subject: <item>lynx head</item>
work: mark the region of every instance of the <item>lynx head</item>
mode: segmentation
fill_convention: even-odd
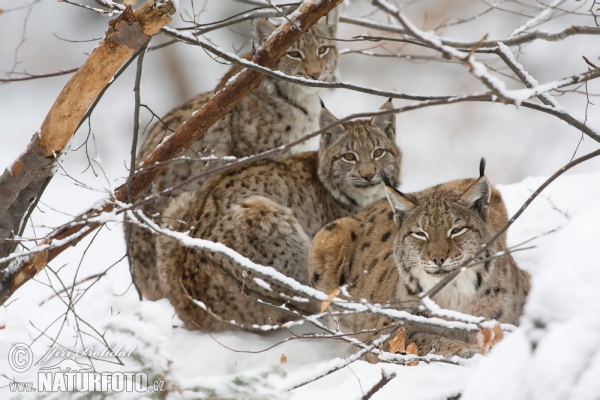
[[[344,203],[364,207],[385,196],[384,187],[381,178],[382,170],[391,180],[392,184],[398,185],[400,180],[400,166],[402,153],[395,141],[395,114],[391,113],[374,117],[369,120],[360,120],[347,122],[331,128],[321,135],[319,154],[319,178],[327,188],[336,198]],[[332,124],[337,120],[327,109],[321,108],[320,125],[322,129]],[[387,110],[394,108],[390,100],[380,109]]]
[[[441,189],[430,191],[420,197],[402,194],[386,186],[386,195],[394,213],[394,220],[399,229],[394,245],[394,258],[401,274],[412,291],[416,293],[429,289],[441,280],[445,275],[454,270],[481,248],[483,244],[493,236],[494,230],[490,222],[489,207],[492,189],[486,177],[481,176],[462,192]],[[462,297],[474,293],[489,273],[490,261],[468,269],[455,278],[451,285]],[[498,250],[492,245],[477,260],[481,260]],[[448,286],[441,293],[447,292]]]
[[[285,74],[330,82],[335,80],[335,72],[337,67],[338,53],[335,40],[338,20],[338,6],[314,25],[293,44],[278,62],[275,68]],[[277,27],[265,19],[255,19],[253,23],[254,46],[257,48],[264,43]],[[318,88],[302,87],[306,90],[316,90]]]

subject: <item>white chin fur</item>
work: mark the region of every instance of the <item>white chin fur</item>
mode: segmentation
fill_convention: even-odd
[[[471,269],[467,269],[459,274],[454,280],[438,293],[433,299],[439,306],[446,309],[461,310],[463,303],[468,302],[471,297],[475,292],[476,272]],[[443,277],[430,274],[421,269],[417,277],[420,284],[425,292],[429,290],[437,284]]]
[[[305,93],[306,94],[314,94],[319,92],[322,88],[309,86],[303,85],[297,85],[301,91]]]
[[[361,207],[365,207],[376,201],[381,199],[385,197],[385,190],[383,184],[376,185],[364,188],[360,188],[353,186],[349,185],[345,191],[348,196],[356,201]]]

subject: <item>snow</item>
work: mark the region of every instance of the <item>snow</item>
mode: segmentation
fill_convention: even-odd
[[[460,366],[433,362],[412,367],[384,364],[373,365],[361,360],[349,363],[352,359],[347,348],[330,339],[286,339],[291,336],[283,331],[270,332],[262,335],[233,331],[208,334],[186,331],[167,300],[139,302],[134,292],[127,289],[129,282],[127,268],[114,268],[77,300],[76,309],[79,316],[105,335],[108,342],[125,351],[133,350],[133,357],[121,357],[125,367],[94,360],[95,369],[109,371],[122,370],[145,371],[152,377],[163,377],[173,389],[168,398],[214,396],[244,398],[328,398],[337,399],[358,398],[380,379],[382,369],[397,374],[374,398],[392,398],[396,392],[409,399],[440,399],[462,392],[465,399],[595,399],[600,391],[600,292],[597,288],[600,281],[596,250],[600,235],[597,225],[600,220],[600,172],[560,177],[537,198],[509,231],[509,246],[533,238],[534,249],[513,254],[519,265],[533,273],[532,288],[521,324],[493,349],[488,356],[477,356]],[[17,292],[14,303],[1,311],[0,323],[5,325],[0,341],[0,370],[22,381],[35,380],[38,368],[57,361],[55,357],[23,374],[15,374],[7,364],[7,353],[12,344],[19,342],[30,343],[37,330],[31,326],[43,329],[61,314],[64,304],[56,297],[38,306],[50,293],[38,283],[30,282]],[[499,186],[510,212],[514,213],[545,178],[529,178],[517,184]],[[50,338],[43,338],[32,344],[33,353],[40,359],[51,344]],[[342,368],[338,371],[313,383],[312,379],[331,369]],[[447,311],[437,310],[430,300],[424,304],[442,315],[454,316]],[[289,326],[296,333],[310,332],[308,326]],[[289,392],[289,388],[307,381],[311,382]],[[107,213],[102,220],[120,217]],[[49,337],[57,333],[50,328]]]

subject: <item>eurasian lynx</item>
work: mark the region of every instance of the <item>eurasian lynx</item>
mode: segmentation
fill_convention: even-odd
[[[215,175],[196,192],[187,192],[172,200],[163,215],[163,221],[179,231],[189,231],[190,236],[222,243],[259,264],[270,266],[302,283],[307,284],[307,257],[311,238],[326,223],[358,211],[371,202],[386,196],[379,172],[383,170],[396,185],[399,181],[401,153],[395,142],[395,114],[387,114],[368,120],[353,121],[339,125],[322,135],[319,151],[299,154],[283,160],[262,160]],[[234,320],[249,330],[253,324],[273,324],[290,320],[294,315],[276,307],[264,305],[260,301],[304,312],[314,312],[314,304],[286,301],[276,295],[281,292],[294,295],[274,284],[271,291],[256,283],[250,274],[243,273],[237,265],[220,254],[188,248],[173,239],[162,236],[157,239],[157,256],[161,287],[188,329],[218,330],[237,329],[229,321]],[[327,126],[336,120],[328,110],[321,111],[321,126]],[[203,302],[207,309],[200,307],[191,298]],[[388,101],[383,108],[392,106]]]
[[[184,153],[182,159],[170,164],[162,173],[151,188],[140,194],[139,198],[158,193],[181,182],[207,167],[207,163],[198,160],[199,156],[247,156],[286,144],[318,129],[320,102],[316,88],[302,86],[271,78],[266,76],[261,85],[237,105],[222,119],[216,123]],[[328,16],[312,27],[288,51],[279,61],[275,68],[287,74],[326,81],[334,81],[338,57],[334,39],[337,25],[337,12],[335,8]],[[145,297],[152,300],[162,298],[156,273],[156,255],[153,235],[143,229],[133,226],[133,260],[135,277]],[[209,92],[200,95],[173,110],[153,127],[138,153],[138,168],[144,166],[139,164],[164,138],[176,130],[198,109],[213,96],[214,92]],[[260,46],[276,28],[268,20],[258,19],[253,22],[254,45]],[[162,213],[171,196],[164,196],[140,208],[147,214],[155,217]],[[241,68],[233,67],[216,89],[222,87],[228,78],[236,74]],[[181,190],[196,190],[202,182],[197,181]],[[218,166],[221,162],[214,160],[208,167]]]
[[[314,238],[309,253],[309,274],[311,285],[326,293],[347,284],[350,295],[356,298],[365,298],[374,303],[388,303],[416,311],[419,293],[429,290],[450,272],[456,269],[498,231],[506,221],[506,211],[500,193],[490,185],[486,177],[454,181],[411,194],[402,194],[386,186],[387,200],[378,201],[354,216],[341,219],[325,226]],[[506,246],[504,237],[487,248],[477,259],[482,263],[461,273],[433,299],[440,307],[517,325],[530,286],[528,273],[519,269],[510,255],[490,258]],[[469,357],[478,352],[474,334],[407,323],[406,328],[408,340],[417,343],[420,356],[432,351],[447,356],[455,354],[464,357]],[[385,318],[361,314],[347,316],[339,319],[341,331],[356,332],[371,328],[385,329],[391,322]],[[361,334],[360,339],[370,343],[380,332],[373,334]]]

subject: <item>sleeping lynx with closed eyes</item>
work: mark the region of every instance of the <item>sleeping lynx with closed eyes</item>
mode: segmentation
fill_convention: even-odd
[[[384,171],[396,185],[399,181],[401,153],[395,142],[395,115],[389,114],[366,120],[346,122],[321,135],[320,151],[299,154],[280,161],[261,160],[215,175],[197,191],[184,193],[172,200],[163,215],[163,221],[179,231],[188,231],[190,236],[222,243],[259,264],[270,266],[302,283],[307,284],[307,257],[311,238],[324,225],[336,219],[356,212],[372,202],[385,196],[379,173]],[[295,295],[271,283],[272,292],[254,281],[252,274],[244,274],[239,266],[220,254],[188,248],[163,235],[157,239],[157,257],[162,289],[187,328],[211,331],[241,328],[228,322],[234,320],[245,329],[252,330],[254,324],[275,324],[290,320],[295,316],[279,307],[284,304],[287,309],[303,312],[315,312],[315,304],[283,300],[278,294]],[[329,126],[336,119],[324,108],[321,114],[321,127]],[[392,107],[389,101],[383,108]]]
[[[298,85],[266,76],[260,86],[239,103],[223,118],[216,123],[182,155],[182,159],[171,163],[161,174],[152,186],[138,196],[139,198],[158,193],[183,181],[206,168],[216,166],[223,162],[215,160],[209,163],[197,160],[201,156],[228,156],[243,157],[271,149],[290,142],[318,129],[320,102],[316,88]],[[338,57],[335,40],[337,21],[337,8],[323,18],[298,40],[278,62],[275,68],[287,74],[321,80],[329,82],[334,80]],[[140,227],[132,226],[133,245],[132,254],[135,277],[144,296],[152,301],[161,298],[165,295],[160,291],[156,269],[155,239],[152,234]],[[214,92],[204,93],[174,109],[153,127],[138,153],[138,168],[142,167],[141,162],[164,138],[174,132],[220,89],[229,79],[240,71],[241,67],[233,66]],[[253,22],[254,46],[261,46],[276,28],[267,19],[258,19]],[[140,208],[148,215],[156,217],[163,212],[170,198],[182,191],[180,190],[169,196],[164,196]],[[182,189],[195,191],[203,181],[196,181]]]
[[[453,181],[411,194],[402,194],[386,186],[387,200],[378,201],[354,216],[338,220],[324,227],[314,238],[309,252],[309,274],[311,285],[326,293],[347,284],[350,295],[355,298],[365,298],[373,303],[387,303],[416,312],[420,293],[429,290],[445,276],[473,254],[502,227],[507,220],[505,207],[499,193],[482,174],[481,178]],[[490,259],[489,257],[506,248],[505,238],[500,238],[477,258],[481,263],[464,271],[432,299],[441,307],[516,325],[521,314],[530,285],[528,273],[519,269],[510,254]],[[421,356],[431,351],[446,356],[457,355],[468,358],[478,352],[474,333],[406,323],[407,340],[417,344]],[[379,332],[359,335],[360,340],[371,342],[391,325],[388,319],[366,314],[341,317],[338,324],[343,332],[354,332],[377,327]],[[367,359],[373,362],[375,357],[369,355]]]

